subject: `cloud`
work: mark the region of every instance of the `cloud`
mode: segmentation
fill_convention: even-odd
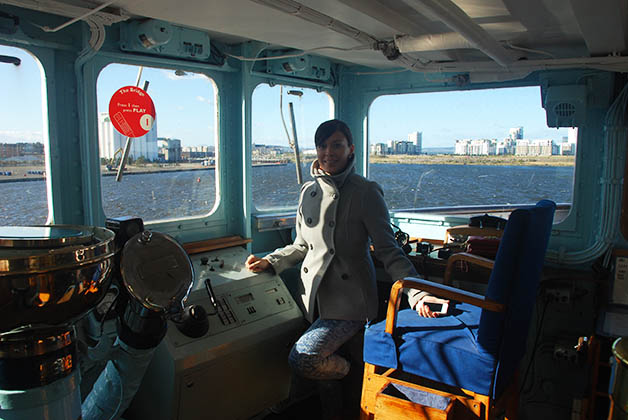
[[[208,102],[208,100],[204,97],[199,95],[195,98],[199,101],[204,102]]]
[[[0,130],[0,143],[8,143],[31,142],[43,142],[43,135],[41,131],[14,130]]]

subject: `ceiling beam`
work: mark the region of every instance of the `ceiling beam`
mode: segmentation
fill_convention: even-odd
[[[251,1],[280,11],[285,13],[329,29],[335,32],[342,34],[358,41],[364,46],[372,47],[379,41],[369,34],[362,31],[356,28],[313,9],[293,0],[251,0]]]
[[[597,56],[621,53],[627,51],[627,21],[628,17],[625,2],[623,1],[610,0],[598,1],[593,2],[589,0],[571,0],[572,8],[582,35],[591,56]]]
[[[480,26],[471,19],[466,13],[450,0],[401,0],[406,4],[415,10],[420,13],[431,13],[477,48],[503,67],[507,67],[518,59],[520,56],[512,51],[506,49]]]
[[[416,22],[404,15],[381,3],[377,0],[337,0],[340,2],[388,26],[393,29],[399,34],[425,34],[430,32],[425,28],[421,28]]]

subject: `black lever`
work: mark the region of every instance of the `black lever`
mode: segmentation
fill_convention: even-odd
[[[204,281],[205,287],[209,297],[211,303],[214,308],[216,314],[218,311],[218,306],[215,295],[212,288],[210,278],[206,278]]]

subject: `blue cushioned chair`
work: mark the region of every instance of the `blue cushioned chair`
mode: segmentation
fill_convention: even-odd
[[[405,279],[394,284],[391,292],[386,321],[371,325],[365,330],[364,345],[365,370],[362,397],[362,419],[386,418],[375,411],[389,409],[384,402],[391,397],[382,395],[382,390],[393,384],[402,385],[450,399],[455,405],[441,418],[478,418],[489,419],[505,412],[508,418],[516,417],[516,391],[515,377],[518,365],[525,352],[527,336],[555,211],[555,203],[544,199],[533,206],[512,211],[505,229],[495,261],[469,254],[455,254],[449,259],[444,282],[449,283],[453,266],[457,260],[492,268],[485,297],[448,286],[417,279]],[[412,309],[398,311],[403,288],[420,289],[455,302],[450,308],[448,315],[437,318],[422,318]],[[426,405],[415,401],[416,406]]]

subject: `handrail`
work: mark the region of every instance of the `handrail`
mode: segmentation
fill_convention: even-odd
[[[394,213],[434,213],[451,215],[452,214],[463,214],[484,212],[485,213],[510,212],[523,207],[528,207],[534,204],[526,203],[528,204],[480,205],[454,206],[430,207],[399,209],[394,209],[389,212]],[[555,210],[567,210],[571,209],[572,205],[571,203],[558,203]]]
[[[426,214],[453,215],[475,213],[485,213],[510,212],[518,208],[529,206],[532,204],[516,204],[514,205],[488,205],[466,206],[430,207],[403,209],[395,209],[390,211],[391,214],[403,213]],[[253,216],[257,221],[257,227],[258,231],[263,231],[289,228],[294,227],[296,220],[296,210],[278,211],[254,214]],[[572,207],[570,203],[562,203],[557,205],[557,210],[568,210]]]

